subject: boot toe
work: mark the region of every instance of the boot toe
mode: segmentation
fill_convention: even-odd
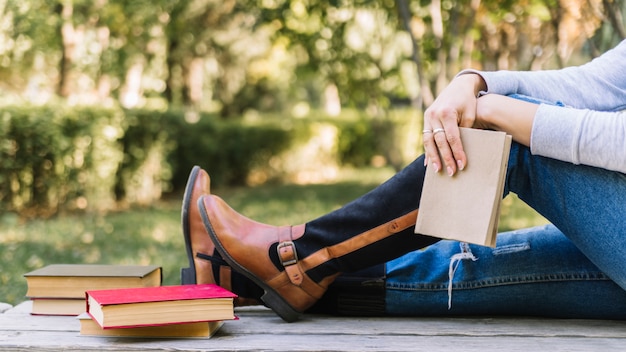
[[[220,198],[213,195],[201,196],[198,204],[205,228],[213,240],[217,250],[228,264],[235,270],[248,278],[264,290],[264,295],[260,298],[266,305],[274,310],[280,317],[289,322],[297,320],[300,314],[315,303],[323,294],[326,288],[313,282],[305,274],[301,279],[301,283],[294,284],[283,268],[273,262],[269,254],[277,242],[295,239],[304,233],[304,225],[293,227],[288,226],[278,227],[262,224],[249,219],[237,213]]]

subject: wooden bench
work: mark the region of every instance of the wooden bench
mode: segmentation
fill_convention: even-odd
[[[0,316],[0,350],[7,351],[218,351],[227,350],[250,351],[475,351],[626,351],[626,322],[594,320],[566,320],[523,318],[360,318],[350,317],[304,316],[298,323],[285,323],[265,307],[238,308],[236,312],[240,319],[236,321],[227,321],[217,334],[209,339],[139,339],[83,336],[79,334],[79,321],[74,317],[48,316],[30,316],[31,303],[27,301],[13,307],[8,306]]]

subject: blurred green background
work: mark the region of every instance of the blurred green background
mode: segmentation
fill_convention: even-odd
[[[22,274],[48,264],[63,263],[153,264],[163,266],[164,284],[180,284],[180,268],[188,266],[180,222],[181,198],[172,196],[162,200],[152,206],[98,214],[69,215],[45,220],[38,219],[21,223],[17,217],[2,217],[0,249],[3,259],[0,277],[0,301],[14,304],[25,300],[26,282]],[[212,189],[212,192],[224,198],[230,205],[243,214],[258,221],[279,225],[303,223],[337,208],[370,190],[393,174],[393,168],[362,168],[342,171],[335,182],[304,185],[292,184]],[[509,195],[503,202],[500,226],[501,231],[544,224],[545,220],[521,202],[513,195]]]
[[[176,283],[185,259],[179,221],[180,196],[190,169],[196,163],[210,171],[216,188],[237,209],[258,220],[279,224],[305,221],[333,209],[374,187],[421,154],[422,112],[460,69],[509,70],[553,69],[587,62],[626,38],[625,0],[423,0],[343,1],[289,0],[135,0],[8,0],[0,1],[0,248],[0,301],[16,303],[24,299],[26,272],[50,263],[148,263],[164,265],[166,283]],[[510,196],[502,209],[501,230],[517,228],[546,222],[516,199]]]

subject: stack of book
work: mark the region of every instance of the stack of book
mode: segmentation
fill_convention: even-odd
[[[74,264],[54,264],[23,274],[27,282],[27,291],[26,296],[33,302],[31,314],[38,315],[71,315],[75,316],[85,312],[86,307],[85,298],[85,292],[89,290],[142,287],[153,287],[160,286],[162,282],[162,271],[160,266],[123,265]]]
[[[231,320],[236,319],[234,312],[234,302],[235,294],[219,286],[211,284],[201,285],[184,285],[105,290],[94,290],[86,292],[86,314],[79,316],[81,327],[80,331],[81,335],[115,336],[134,337],[201,337],[210,338],[222,325],[224,320]]]

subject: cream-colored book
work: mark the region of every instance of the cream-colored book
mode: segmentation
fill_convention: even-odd
[[[468,160],[465,168],[451,177],[441,170],[438,174],[432,167],[427,167],[420,203],[419,213],[415,229],[415,233],[441,238],[488,246],[495,247],[501,203],[512,137],[503,132],[465,128],[461,128],[461,140]]]
[[[103,329],[85,312],[77,317],[80,321],[80,335],[93,336],[126,337],[149,338],[210,338],[223,326],[224,322],[220,321],[197,322],[151,326]]]
[[[30,298],[68,298],[85,299],[85,291],[92,290],[120,288],[145,287],[160,286],[162,281],[162,267],[153,265],[111,265],[89,264],[52,264],[25,274],[27,288],[26,296]]]
[[[31,314],[36,315],[63,315],[76,316],[84,312],[86,308],[86,304],[85,299],[44,298],[32,298],[32,307]]]

